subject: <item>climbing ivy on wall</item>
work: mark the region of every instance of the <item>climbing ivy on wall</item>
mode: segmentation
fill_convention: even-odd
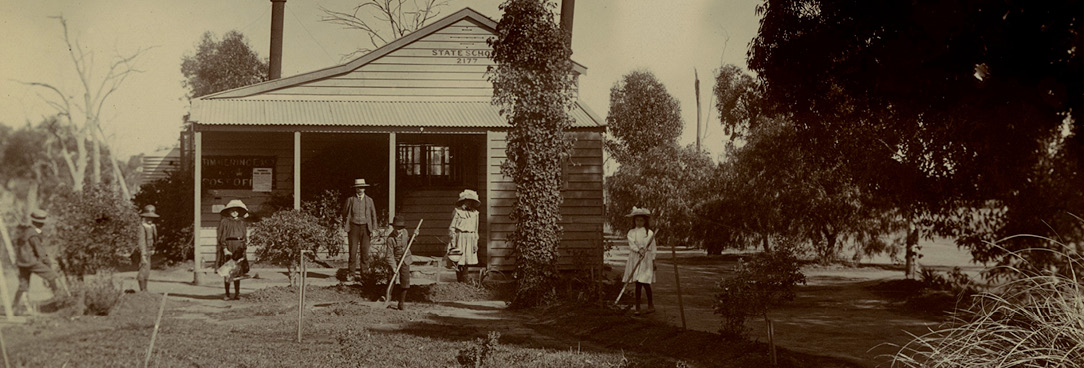
[[[554,17],[555,3],[543,0],[508,0],[500,6],[503,15],[496,28],[497,37],[489,41],[496,64],[487,70],[487,77],[494,85],[493,103],[501,106],[501,112],[512,126],[507,136],[507,159],[502,166],[502,172],[514,180],[517,196],[511,216],[516,225],[509,239],[516,252],[516,293],[511,305],[523,307],[541,304],[554,295],[554,282],[557,276],[557,250],[561,234],[559,223],[562,198],[560,192],[560,157],[572,148],[564,133],[572,121],[568,113],[574,96],[570,45]]]

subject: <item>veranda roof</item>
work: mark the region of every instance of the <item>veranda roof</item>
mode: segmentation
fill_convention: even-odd
[[[505,128],[509,126],[504,117],[500,115],[500,107],[485,101],[357,101],[215,99],[210,99],[192,105],[190,120],[202,125],[304,126],[355,126],[378,127],[453,127],[476,128]],[[605,121],[576,101],[570,113],[575,120],[573,128],[605,127]]]

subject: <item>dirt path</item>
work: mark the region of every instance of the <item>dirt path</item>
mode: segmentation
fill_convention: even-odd
[[[884,344],[903,344],[911,339],[907,332],[921,334],[941,321],[936,317],[903,311],[892,307],[889,300],[872,292],[869,287],[883,281],[901,279],[903,274],[888,259],[875,259],[856,268],[820,269],[805,269],[807,285],[799,287],[796,301],[769,313],[775,324],[777,344],[791,350],[810,354],[832,356],[870,368],[886,361],[882,355],[894,353],[897,349]],[[677,249],[686,323],[689,329],[716,333],[720,325],[720,318],[713,313],[712,306],[718,282],[732,275],[739,255],[732,253],[711,257],[703,255],[703,251]],[[658,313],[645,317],[675,326],[682,326],[670,248],[660,249],[656,283],[653,288]],[[925,253],[924,266],[944,269],[960,265],[969,273],[975,274],[980,267],[968,264],[969,256],[957,250],[949,241],[923,243]],[[607,261],[618,275],[623,271],[628,246],[620,244],[606,256]],[[760,320],[747,323],[752,337],[761,341],[767,341],[765,324]]]

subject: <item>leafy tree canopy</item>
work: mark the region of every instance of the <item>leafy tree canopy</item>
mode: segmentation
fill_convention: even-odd
[[[238,31],[234,30],[226,33],[221,40],[217,40],[212,32],[204,32],[194,55],[186,55],[182,58],[181,71],[185,77],[183,84],[189,90],[188,99],[240,87],[264,81],[268,78],[268,63],[265,59],[261,60],[258,55],[251,47],[243,34]]]
[[[839,173],[856,179],[863,187],[894,200],[897,206],[920,217],[938,233],[956,236],[971,248],[977,261],[1011,261],[982,242],[1021,232],[1084,239],[1078,222],[1069,213],[1081,209],[1082,200],[1072,189],[1084,185],[1081,174],[1084,139],[1079,132],[1084,106],[1084,69],[1079,52],[1084,41],[1080,36],[1080,2],[983,1],[941,2],[825,0],[767,0],[757,8],[762,17],[759,33],[750,45],[749,64],[762,81],[768,110],[794,120],[803,146],[822,163],[840,163]],[[1019,246],[1039,245],[1018,241]]]
[[[704,199],[715,197],[711,191],[716,175],[716,165],[706,153],[691,146],[683,148],[670,144],[654,147],[643,154],[640,160],[622,164],[616,173],[607,179],[609,198],[607,202],[607,216],[610,223],[623,230],[631,228],[632,222],[624,216],[630,212],[633,206],[649,209],[654,213],[652,227],[666,229],[659,241],[665,245],[675,245],[680,242],[690,242],[698,244],[696,240],[708,240],[690,236],[697,230],[700,220],[693,212],[694,207]]]
[[[626,75],[610,89],[610,109],[606,118],[608,131],[615,139],[606,141],[606,147],[620,163],[630,162],[655,147],[665,145],[675,145],[683,127],[680,112],[680,106],[677,101],[650,71],[634,71]]]

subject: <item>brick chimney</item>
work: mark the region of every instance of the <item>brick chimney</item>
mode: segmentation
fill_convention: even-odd
[[[282,56],[283,26],[284,18],[284,7],[287,0],[270,0],[272,4],[272,13],[271,36],[270,50],[269,71],[269,79],[272,80],[281,78]]]
[[[574,10],[575,6],[575,0],[562,0],[560,19],[560,25],[563,31],[567,34],[569,38],[568,43],[571,48],[571,38],[573,27]]]

